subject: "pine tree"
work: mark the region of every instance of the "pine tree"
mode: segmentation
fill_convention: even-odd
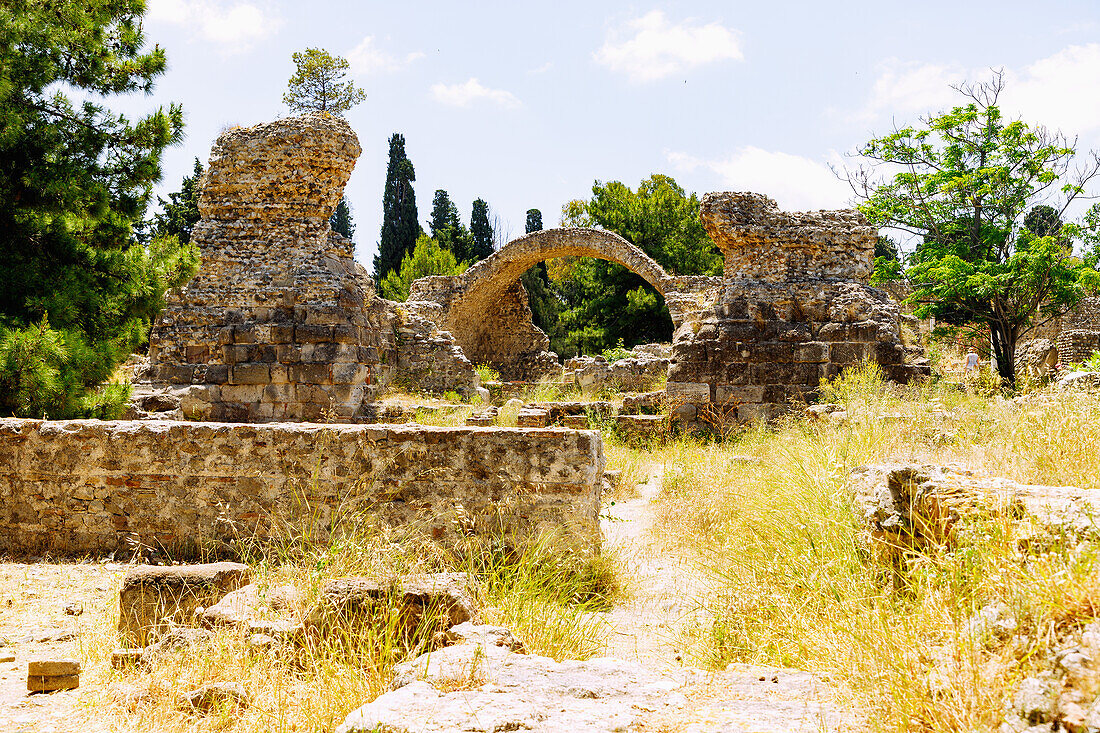
[[[346,197],[342,197],[339,203],[330,218],[330,225],[333,231],[350,240],[354,239],[355,226],[350,205]]]
[[[126,396],[125,389],[95,389],[144,338],[168,287],[180,284],[193,274],[197,261],[192,248],[181,246],[175,237],[159,237],[146,248],[134,239],[134,227],[144,216],[154,182],[160,179],[162,150],[182,140],[183,110],[175,104],[133,121],[108,109],[104,100],[116,94],[149,93],[167,63],[159,46],[145,52],[141,18],[145,4],[139,0],[6,0],[0,3],[0,414],[57,417],[110,414]],[[85,100],[74,105],[65,94],[72,88]]]
[[[183,178],[179,192],[168,193],[168,200],[158,197],[158,201],[162,209],[154,218],[152,228],[152,237],[175,235],[181,243],[189,243],[194,225],[201,219],[198,205],[201,192],[201,181],[204,168],[196,157],[192,174]]]
[[[457,275],[466,270],[467,264],[457,260],[453,253],[440,245],[435,239],[422,234],[418,239],[413,251],[403,257],[400,267],[390,272],[379,284],[379,293],[386,299],[403,302],[408,299],[413,281],[429,275]]]
[[[534,232],[543,230],[543,222],[541,210],[532,208],[526,212],[526,221],[525,232],[529,234]]]
[[[470,260],[475,262],[489,256],[493,253],[493,230],[489,222],[488,203],[478,197],[473,203],[470,228],[471,240],[469,255]]]
[[[365,99],[366,94],[351,81],[344,81],[349,64],[345,58],[331,55],[323,49],[309,48],[304,52],[295,52],[292,57],[297,70],[288,83],[288,90],[282,98],[292,112],[304,112],[317,111],[340,115]]]
[[[415,171],[405,152],[405,140],[403,135],[394,132],[389,141],[389,160],[383,200],[383,222],[381,230],[378,252],[374,259],[375,279],[380,283],[389,272],[399,268],[403,257],[414,249],[420,230],[414,192],[412,184],[415,179]]]

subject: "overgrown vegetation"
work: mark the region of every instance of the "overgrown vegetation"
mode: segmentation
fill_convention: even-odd
[[[826,387],[825,395],[845,409],[845,421],[792,419],[772,427],[758,425],[719,445],[682,440],[660,450],[666,473],[660,501],[659,540],[668,550],[687,554],[709,575],[711,591],[703,601],[712,621],[685,630],[692,661],[718,669],[733,661],[797,667],[822,673],[850,690],[855,707],[864,709],[878,731],[971,731],[996,729],[1019,681],[1036,672],[1067,632],[1092,620],[1100,609],[1099,557],[1093,543],[1053,542],[1037,549],[1022,540],[1003,516],[979,516],[956,528],[950,542],[909,551],[901,568],[881,564],[864,543],[847,481],[853,467],[891,459],[956,464],[1029,483],[1100,488],[1100,396],[1092,393],[1040,392],[1020,402],[937,386],[904,388],[886,385],[875,368],[848,373]],[[1019,625],[1007,640],[972,631],[969,620],[990,604],[1004,606]]]

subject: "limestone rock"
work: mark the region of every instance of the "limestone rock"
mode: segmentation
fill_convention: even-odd
[[[1100,389],[1100,372],[1076,371],[1064,375],[1058,379],[1057,384],[1058,388],[1063,389]]]
[[[27,675],[27,688],[29,692],[48,692],[73,689],[79,688],[79,678],[82,670],[80,662],[72,659],[60,659],[58,660],[45,660],[28,662]]]
[[[412,575],[390,580],[362,577],[341,578],[330,581],[325,585],[317,602],[307,619],[307,627],[326,628],[367,623],[382,609],[394,606],[399,610],[402,624],[407,632],[413,632],[423,621],[444,629],[475,619],[477,614],[468,585],[467,575],[460,573],[437,573],[435,574]]]
[[[247,625],[260,612],[261,604],[257,587],[253,584],[249,584],[228,593],[214,604],[202,611],[201,616],[201,623],[206,627]]]
[[[550,422],[550,413],[548,410],[526,407],[518,412],[517,417],[517,427],[524,428],[543,428],[548,426]]]
[[[120,591],[119,633],[124,643],[134,646],[145,646],[153,635],[175,623],[192,623],[198,608],[212,606],[229,593],[249,583],[251,570],[241,563],[220,562],[207,564],[175,566],[139,566],[127,572],[123,579]]]
[[[394,689],[349,715],[336,733],[361,733],[381,729],[413,733],[522,730],[543,731],[623,731],[637,727],[650,712],[683,703],[683,697],[676,692],[682,681],[653,674],[639,664],[611,658],[557,662],[552,659],[514,652],[512,638],[505,630],[467,625],[461,630],[451,630],[465,639],[462,643],[426,654],[395,668]]]

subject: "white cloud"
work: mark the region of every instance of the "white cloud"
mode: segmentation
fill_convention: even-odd
[[[548,61],[537,68],[532,69],[527,72],[530,74],[541,74],[546,72],[550,70],[554,65],[552,61]]]
[[[431,86],[431,93],[435,100],[441,103],[453,106],[467,107],[476,102],[484,100],[506,108],[515,108],[521,106],[521,102],[511,93],[504,90],[484,87],[476,78],[472,77],[466,83],[447,85],[440,83]]]
[[[1020,69],[1005,68],[1006,87],[1000,98],[1000,107],[1011,117],[1021,116],[1026,122],[1063,130],[1070,135],[1100,129],[1100,97],[1092,92],[1100,86],[1100,43],[1071,46]],[[967,69],[957,64],[919,64],[890,59],[883,63],[866,103],[853,117],[871,123],[889,115],[901,122],[915,121],[916,115],[937,112],[964,103],[964,99],[950,87],[965,82],[973,83],[988,80],[992,74],[989,68]]]
[[[243,0],[235,2],[231,0],[148,0],[146,17],[149,21],[184,25],[192,29],[205,40],[222,45],[227,52],[247,50],[252,44],[273,34],[281,24],[281,20],[272,8]]]
[[[670,23],[662,11],[655,10],[628,22],[624,28],[610,31],[604,44],[595,54],[595,59],[612,70],[627,74],[632,81],[641,82],[657,80],[696,67],[722,60],[742,60],[743,56],[738,39],[738,32],[714,22],[704,25],[694,23],[690,18],[677,24]]]
[[[368,35],[353,49],[349,52],[346,57],[351,67],[352,74],[356,76],[365,76],[377,73],[384,73],[396,71],[425,56],[422,52],[412,52],[400,58],[376,47],[373,36]]]
[[[794,211],[845,208],[851,196],[851,190],[846,182],[837,178],[827,163],[839,166],[843,163],[837,153],[831,153],[827,162],[782,152],[769,151],[748,145],[721,159],[706,160],[681,152],[668,152],[665,157],[680,171],[688,173],[701,168],[714,174],[720,185],[728,190],[761,192],[775,199],[781,209]]]

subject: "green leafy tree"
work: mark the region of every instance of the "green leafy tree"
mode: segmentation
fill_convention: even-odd
[[[346,197],[342,197],[339,203],[330,218],[330,225],[333,231],[350,240],[354,240],[355,225],[352,214],[351,206]]]
[[[387,274],[380,284],[380,292],[383,298],[403,302],[408,299],[412,282],[419,278],[431,275],[456,275],[466,271],[467,264],[457,260],[451,251],[443,247],[434,239],[426,235],[421,235],[418,239],[413,251],[404,257],[399,268]]]
[[[1073,145],[1064,135],[1018,121],[1005,120],[996,102],[1004,87],[1002,74],[996,72],[990,81],[956,88],[968,101],[950,111],[920,119],[920,123],[870,141],[859,151],[870,163],[849,175],[861,201],[859,209],[877,226],[898,229],[922,238],[905,274],[915,289],[911,298],[918,318],[935,317],[979,334],[988,331],[1001,379],[1013,386],[1016,342],[1029,327],[1065,312],[1100,281],[1100,273],[1073,257],[1064,242],[1079,230],[1066,224],[1051,228],[1100,170],[1100,157],[1090,152],[1088,162],[1079,166]],[[1054,205],[1050,211],[1035,208],[1037,204]]]
[[[201,219],[199,204],[203,167],[196,157],[192,174],[183,178],[179,192],[168,193],[168,199],[157,197],[162,210],[153,217],[152,237],[176,236],[181,243],[189,244],[194,225]]]
[[[296,70],[288,82],[288,90],[283,96],[283,102],[294,112],[307,112],[316,111],[340,115],[366,99],[366,94],[351,81],[345,79],[349,64],[345,58],[331,55],[324,49],[308,48],[303,52],[295,52],[292,57]]]
[[[471,259],[470,254],[471,238],[470,233],[462,223],[458,209],[445,190],[440,189],[435,191],[431,217],[429,223],[431,237],[444,247],[451,250],[458,261],[467,261]]]
[[[160,178],[162,150],[182,139],[183,109],[175,104],[134,120],[111,111],[106,103],[115,94],[149,93],[166,65],[162,49],[144,50],[141,0],[5,0],[0,3],[0,413],[40,417],[101,416],[111,413],[125,393],[123,388],[97,388],[146,335],[167,288],[180,284],[192,274],[198,257],[174,237],[160,238],[147,248],[134,239],[134,225],[144,217],[153,184]],[[75,90],[84,101],[73,103],[66,90]]]
[[[636,192],[619,181],[594,183],[590,200],[574,200],[563,207],[563,224],[569,226],[597,226],[617,233],[643,250],[666,269],[677,274],[720,274],[723,266],[722,256],[706,233],[699,215],[699,198],[694,194],[688,194],[669,176],[655,174],[640,183]],[[553,350],[566,356],[578,353],[600,353],[622,341],[628,346],[654,341],[671,340],[671,320],[662,296],[640,277],[622,266],[596,259],[581,258],[551,269],[551,281],[562,306],[556,331],[550,332]]]
[[[470,224],[470,245],[468,254],[470,260],[475,262],[485,258],[493,253],[493,247],[494,233],[489,221],[489,210],[487,202],[479,198],[473,202]]]
[[[531,208],[526,213],[525,233],[529,234],[534,232],[543,230],[543,221],[542,212],[538,209]]]
[[[376,281],[381,282],[389,272],[398,268],[404,256],[413,250],[421,231],[418,221],[414,190],[412,184],[415,180],[415,171],[405,152],[405,140],[403,135],[394,132],[389,141],[389,159],[383,199],[383,218],[378,253],[373,260]]]

